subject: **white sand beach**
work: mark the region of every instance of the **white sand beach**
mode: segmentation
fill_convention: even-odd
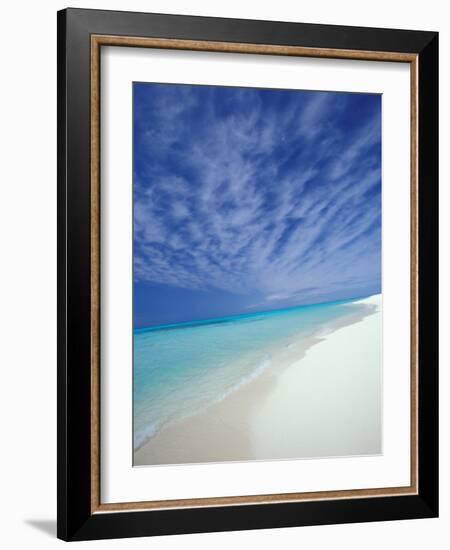
[[[345,317],[343,321],[326,326],[326,333],[305,341],[300,339],[284,350],[279,350],[272,358],[272,366],[255,379],[199,413],[165,426],[134,454],[134,466],[143,465],[278,459],[367,455],[382,453],[381,397],[382,365],[381,294],[357,302],[363,306],[360,314]]]

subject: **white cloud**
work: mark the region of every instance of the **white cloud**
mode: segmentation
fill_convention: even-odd
[[[173,94],[152,106],[148,124],[151,132],[166,135],[154,149],[152,140],[144,142],[152,161],[136,177],[135,220],[135,275],[137,279],[195,289],[215,288],[237,293],[258,292],[269,302],[277,302],[314,293],[320,296],[320,289],[339,290],[350,284],[355,287],[379,280],[379,235],[380,211],[378,194],[381,175],[379,161],[372,149],[381,135],[377,117],[371,117],[354,130],[343,133],[340,125],[332,120],[345,110],[345,94],[317,94],[307,101],[291,101],[278,111],[263,108],[262,101],[251,102],[242,91],[236,101],[242,107],[228,116],[217,116],[214,96],[202,109],[203,123],[193,130],[188,116],[192,109],[198,109],[194,94],[183,91],[186,102],[183,107],[171,104],[182,99]]]

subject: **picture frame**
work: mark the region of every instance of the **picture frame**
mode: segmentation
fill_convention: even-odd
[[[189,533],[438,517],[438,123],[438,34],[434,32],[353,27],[78,9],[69,8],[58,13],[58,537],[66,541]],[[130,501],[111,503],[102,503],[101,394],[105,381],[101,376],[101,251],[101,150],[100,146],[101,50],[106,47],[147,49],[271,56],[274,62],[289,57],[315,59],[340,59],[407,64],[410,71],[410,240],[410,282],[411,287],[410,340],[410,482],[409,486],[348,489],[223,496],[203,498]]]

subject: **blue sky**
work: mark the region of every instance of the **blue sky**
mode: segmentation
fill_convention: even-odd
[[[335,300],[378,293],[381,288],[381,95],[141,83],[133,83],[134,145],[134,327],[172,323]]]

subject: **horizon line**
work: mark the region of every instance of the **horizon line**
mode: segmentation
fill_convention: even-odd
[[[305,307],[311,307],[324,304],[340,303],[353,301],[383,294],[379,292],[377,293],[362,295],[336,300],[324,301],[285,307],[262,310],[246,313],[241,313],[196,320],[187,321],[183,321],[176,323],[168,323],[157,325],[152,325],[136,328],[133,327],[133,333],[157,331],[158,330],[167,330],[185,327],[190,327],[205,324],[214,324],[214,320],[218,324],[228,319],[239,317],[243,317],[256,315],[270,312],[283,311]]]

